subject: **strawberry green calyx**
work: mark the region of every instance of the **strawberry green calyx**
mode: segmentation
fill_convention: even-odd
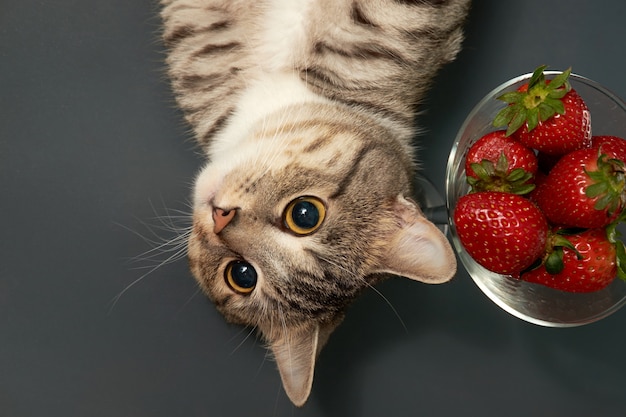
[[[610,159],[604,154],[600,154],[597,161],[597,170],[591,171],[584,170],[589,177],[594,182],[585,189],[585,195],[589,198],[597,198],[594,208],[597,210],[607,210],[607,214],[611,216],[623,208],[626,203],[626,182],[624,162],[617,159]]]
[[[528,194],[535,188],[535,184],[528,182],[533,179],[533,175],[522,168],[515,168],[509,172],[509,163],[503,151],[494,165],[492,161],[482,159],[481,163],[472,163],[471,168],[478,178],[467,176],[467,182],[471,187],[471,192],[490,191],[497,191],[510,193],[520,195]]]
[[[607,239],[615,246],[616,252],[617,275],[621,280],[626,281],[626,248],[621,238],[622,234],[617,227],[626,220],[626,209],[620,213],[616,220],[607,226],[606,231]]]
[[[507,126],[506,136],[509,136],[525,124],[530,133],[539,123],[547,120],[557,114],[565,114],[565,109],[561,99],[572,89],[568,79],[571,72],[570,68],[558,75],[550,81],[546,81],[544,71],[547,67],[544,65],[537,68],[533,73],[525,89],[505,93],[497,98],[509,104],[497,114],[493,122],[494,127]]]
[[[564,236],[571,233],[573,233],[567,229],[561,229],[554,233],[548,238],[546,246],[548,250],[544,259],[544,267],[549,274],[559,274],[564,268],[563,256],[564,256],[563,248],[567,248],[575,252],[577,259],[582,259],[582,256],[572,243]]]

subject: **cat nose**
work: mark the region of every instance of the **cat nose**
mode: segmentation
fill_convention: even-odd
[[[219,234],[231,221],[235,217],[236,211],[235,209],[225,210],[217,207],[213,208],[212,216],[214,223],[214,233]]]

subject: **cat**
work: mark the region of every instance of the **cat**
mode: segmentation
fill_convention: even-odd
[[[440,66],[454,59],[461,47],[468,0],[162,0],[163,40],[168,52],[166,62],[176,100],[208,161],[196,179],[193,194],[193,224],[187,247],[189,266],[200,287],[229,322],[256,328],[274,356],[286,394],[295,405],[302,406],[310,395],[316,358],[332,332],[343,319],[347,306],[364,290],[392,274],[427,283],[447,282],[456,272],[456,258],[444,234],[426,218],[411,197],[416,166],[413,143],[415,110]]]

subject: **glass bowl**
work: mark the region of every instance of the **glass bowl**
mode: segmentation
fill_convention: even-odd
[[[571,293],[555,290],[541,285],[529,283],[507,276],[500,275],[487,270],[474,261],[464,249],[459,240],[453,219],[453,211],[459,198],[468,192],[469,188],[464,171],[464,161],[468,150],[472,144],[485,134],[496,129],[492,125],[495,114],[507,104],[497,99],[502,93],[514,90],[529,80],[532,74],[526,74],[513,79],[499,86],[489,93],[475,106],[461,127],[450,152],[446,174],[446,201],[451,238],[462,264],[478,287],[495,303],[510,314],[529,322],[540,325],[554,327],[570,327],[591,323],[612,314],[626,303],[626,282],[617,278],[606,288],[600,291],[591,293]],[[590,111],[593,135],[613,135],[626,138],[626,104],[614,94],[599,84],[582,76],[571,74],[569,79],[572,86],[585,101]],[[559,71],[545,71],[546,78],[552,78]]]

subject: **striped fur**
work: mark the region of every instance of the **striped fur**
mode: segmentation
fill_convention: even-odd
[[[294,72],[315,92],[348,105],[362,107],[378,117],[384,116],[403,127],[403,139],[411,137],[415,109],[439,67],[454,58],[460,47],[463,21],[469,1],[387,1],[285,0],[281,1],[211,0],[162,1],[165,7],[162,14],[165,22],[164,40],[171,52],[168,59],[170,74],[180,104],[201,143],[207,146],[214,135],[222,129],[235,108],[238,96],[251,79],[255,79],[259,72],[279,70]],[[301,32],[293,35],[298,45],[283,45],[277,41],[278,48],[297,48],[281,54],[265,43],[271,36],[264,33],[275,28],[264,28],[264,18],[273,25],[271,16],[278,15],[274,8],[285,4],[307,7]],[[291,33],[288,26],[284,37],[278,28],[276,38],[281,41]],[[285,19],[298,19],[297,13],[284,12]]]
[[[274,355],[287,393],[294,403],[302,406],[310,392],[316,355],[343,317],[346,308],[360,292],[391,273],[427,283],[445,282],[454,275],[456,264],[452,250],[442,233],[424,218],[418,206],[409,199],[415,160],[411,140],[415,133],[414,113],[438,68],[455,57],[461,45],[463,23],[469,0],[162,0],[163,39],[169,51],[167,62],[177,100],[209,161],[196,179],[194,195],[194,224],[188,248],[191,270],[205,292],[228,321],[258,328]],[[297,237],[285,225],[282,214],[289,202],[301,196],[314,196],[325,203],[327,214],[321,227],[312,234]],[[224,271],[231,260],[245,260],[259,273],[255,290],[245,296],[231,290],[224,278]],[[213,217],[216,209],[236,212],[227,227],[216,229]]]

